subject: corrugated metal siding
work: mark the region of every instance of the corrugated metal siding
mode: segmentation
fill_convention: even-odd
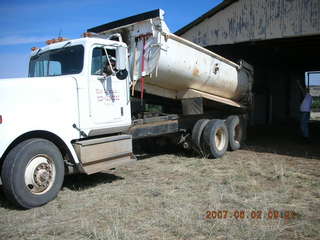
[[[320,0],[239,0],[228,7],[218,12],[214,15],[206,19],[183,34],[181,36],[203,46],[218,45],[236,43],[249,41],[273,39],[285,37],[295,37],[313,35],[320,35]]]

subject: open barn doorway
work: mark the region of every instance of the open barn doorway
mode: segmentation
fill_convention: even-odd
[[[306,86],[310,89],[310,93],[312,97],[313,100],[311,112],[311,121],[320,121],[320,71],[309,71],[305,73],[305,82]]]

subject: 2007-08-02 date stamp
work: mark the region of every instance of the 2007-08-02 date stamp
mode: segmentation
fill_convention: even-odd
[[[270,210],[266,211],[260,210],[252,210],[248,211],[244,210],[212,210],[210,211],[206,211],[204,218],[205,219],[234,219],[238,220],[245,219],[268,219],[272,220],[281,219],[289,220],[290,219],[295,219],[297,218],[297,214],[293,211],[289,210]]]

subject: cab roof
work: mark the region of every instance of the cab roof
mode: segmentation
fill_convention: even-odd
[[[67,40],[50,44],[40,48],[33,51],[32,50],[31,56],[33,56],[39,53],[42,53],[50,50],[59,49],[64,47],[68,47],[77,45],[81,45],[85,46],[89,45],[98,44],[113,46],[117,47],[118,46],[125,46],[126,48],[126,44],[123,42],[115,41],[102,38],[98,37],[83,37],[83,38]]]

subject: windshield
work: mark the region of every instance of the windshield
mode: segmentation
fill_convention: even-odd
[[[84,49],[82,45],[77,45],[75,46],[67,47],[53,50],[42,53],[41,52],[37,55],[31,57],[29,67],[29,77],[37,77],[56,76],[72,74],[77,74],[81,72],[83,67]]]

